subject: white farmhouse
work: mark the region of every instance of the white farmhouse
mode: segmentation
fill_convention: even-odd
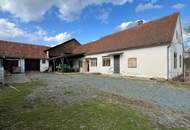
[[[77,58],[74,62],[76,66],[80,67],[80,72],[98,73],[109,74],[118,73],[122,75],[129,76],[143,77],[152,78],[156,78],[171,79],[178,76],[183,74],[183,50],[182,27],[179,13],[176,13],[169,16],[163,17],[162,18],[145,23],[141,23],[134,27],[104,37],[96,41],[80,46],[73,50],[72,54],[84,54],[84,57]]]

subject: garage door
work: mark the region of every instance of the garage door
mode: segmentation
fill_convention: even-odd
[[[38,59],[25,59],[25,70],[28,71],[40,71],[40,60]]]

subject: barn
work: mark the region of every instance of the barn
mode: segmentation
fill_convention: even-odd
[[[47,59],[48,58],[46,53],[43,51],[45,50],[49,48],[50,47],[45,46],[35,45],[30,44],[22,43],[7,41],[0,40],[0,52],[1,64],[1,68],[3,68],[6,73],[22,73],[30,71],[38,71],[42,72],[47,70],[49,66],[49,63]]]

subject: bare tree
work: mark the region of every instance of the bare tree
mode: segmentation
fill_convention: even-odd
[[[189,48],[190,47],[189,42],[190,44],[190,23],[189,23],[185,26],[184,27],[184,32],[183,30],[185,38],[184,41],[185,39],[184,44],[185,48]]]

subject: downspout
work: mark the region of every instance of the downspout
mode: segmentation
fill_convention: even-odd
[[[183,49],[183,55],[182,53],[183,57],[182,55],[183,61],[182,59],[183,63],[183,69],[182,67],[183,71],[182,69],[183,73],[183,75],[184,81],[186,76],[185,75],[185,69],[184,56],[184,50],[185,46],[184,48],[183,35],[183,33],[181,21],[180,19],[180,24],[181,32],[181,36]],[[180,16],[179,15],[179,17],[180,17]]]
[[[182,68],[183,70],[182,69],[183,73],[183,79],[184,81],[186,76],[185,75],[185,65],[184,60],[185,62],[184,57],[184,47],[183,36],[183,32],[181,28],[181,33],[182,37],[181,35],[182,43],[181,43],[183,47],[182,59],[183,57],[182,61],[183,61],[182,67],[184,68]],[[181,21],[180,24],[180,25],[182,29]]]

